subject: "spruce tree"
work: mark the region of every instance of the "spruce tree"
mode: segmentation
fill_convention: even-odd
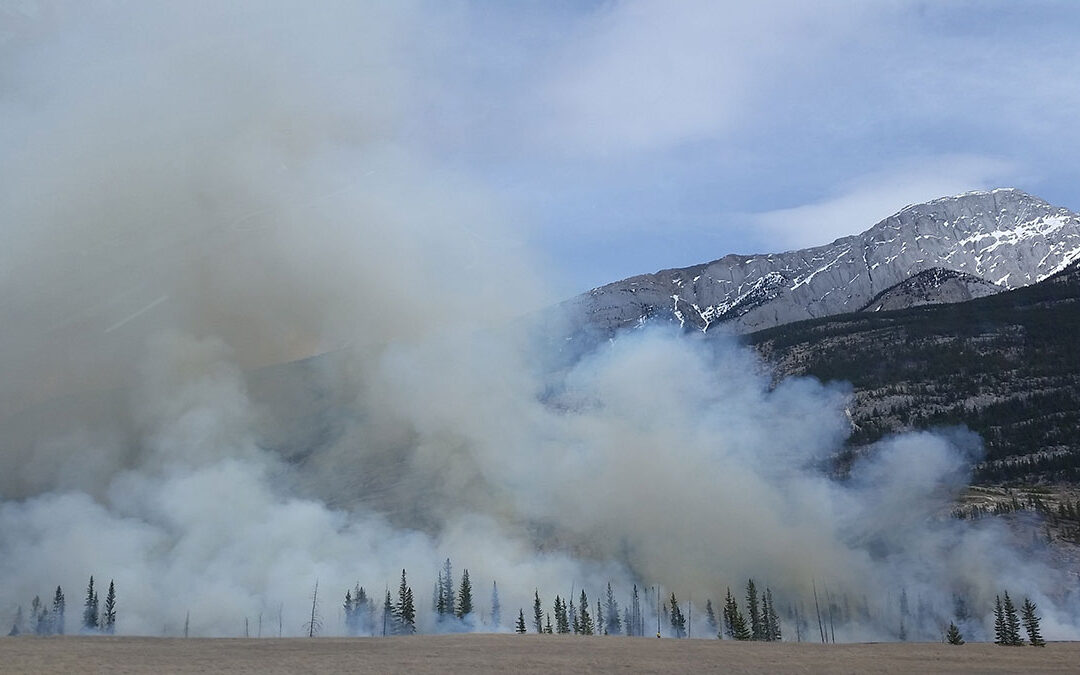
[[[18,605],[15,617],[14,618],[12,626],[8,634],[9,637],[19,636],[23,631],[24,618],[23,615],[23,609],[21,605]]]
[[[395,627],[397,634],[411,634],[415,633],[415,611],[413,593],[411,587],[407,586],[406,574],[406,570],[403,568],[398,595],[398,601],[394,608]]]
[[[546,613],[546,624],[544,629],[544,633],[550,635],[554,633],[553,628],[551,620],[551,613]]]
[[[1008,645],[1008,638],[1005,617],[1003,605],[1000,596],[996,596],[994,613],[995,617],[995,625],[994,630],[995,638],[994,643],[998,645]]]
[[[670,599],[671,608],[670,621],[674,637],[678,638],[682,638],[686,636],[686,621],[674,593],[672,593]]]
[[[1023,644],[1020,634],[1020,620],[1016,609],[1007,591],[1005,591],[1003,601],[1003,607],[1005,615],[1005,622],[1007,630],[1007,644],[1011,646],[1019,646]]]
[[[578,620],[579,633],[585,635],[594,635],[594,626],[588,610],[588,600],[583,588],[580,597],[580,616]]]
[[[533,620],[533,625],[536,632],[541,634],[543,631],[543,627],[542,623],[543,619],[543,613],[540,599],[538,593],[538,589],[534,589]]]
[[[369,633],[374,634],[374,608],[373,601],[369,599],[364,588],[357,583],[354,588],[353,599],[354,634]]]
[[[96,592],[94,589],[94,580],[92,575],[89,581],[86,598],[84,604],[83,624],[82,627],[84,631],[95,631],[99,628],[98,613],[98,601]]]
[[[53,630],[56,634],[63,635],[65,631],[65,607],[66,603],[64,595],[60,586],[58,586],[55,592],[52,609],[52,618]]]
[[[343,609],[345,620],[346,635],[356,635],[355,626],[354,604],[351,589],[348,589],[343,602]]]
[[[440,619],[446,614],[445,600],[443,592],[443,574],[440,568],[433,592],[433,608]]]
[[[496,582],[493,581],[491,617],[491,625],[493,630],[498,631],[501,624],[501,606]]]
[[[110,583],[104,607],[104,612],[102,616],[102,627],[105,633],[110,635],[115,633],[116,611],[116,597],[113,579]]]
[[[627,636],[632,636],[634,635],[630,609],[627,607],[623,607],[623,624],[624,634]]]
[[[720,629],[713,606],[710,599],[707,599],[706,608],[706,622],[711,634],[721,637]]]
[[[570,634],[571,628],[567,610],[566,602],[557,595],[554,604],[554,611],[556,624],[556,632],[560,634]]]
[[[753,579],[749,579],[747,584],[746,593],[746,599],[748,607],[748,616],[750,624],[751,639],[756,640],[760,640],[764,639],[764,628],[762,624],[758,597],[756,591],[756,587]]]
[[[35,596],[32,601],[31,606],[31,622],[34,633],[39,636],[48,634],[48,614],[39,596]]]
[[[442,585],[441,593],[442,613],[444,615],[453,615],[455,612],[455,592],[452,574],[452,567],[450,558],[447,558],[444,563],[441,577],[440,577]]]
[[[739,640],[751,640],[753,636],[751,628],[747,624],[746,619],[742,613],[736,601],[728,588],[725,602],[724,619],[726,632],[732,639]]]
[[[633,624],[632,631],[628,631],[629,635],[644,636],[643,619],[640,602],[640,597],[636,583],[633,587],[631,603],[631,620]]]
[[[1045,646],[1045,641],[1042,637],[1040,631],[1040,618],[1036,614],[1037,607],[1029,598],[1025,598],[1022,608],[1023,619],[1023,623],[1031,646]]]
[[[620,615],[618,604],[614,596],[613,590],[610,581],[607,586],[607,595],[605,601],[605,631],[607,634],[616,635],[622,632],[622,622]]]
[[[949,645],[961,645],[965,644],[963,637],[955,623],[950,622],[948,630],[946,634],[946,640]]]
[[[765,639],[771,641],[780,641],[782,638],[781,626],[779,617],[775,609],[775,605],[770,588],[766,588],[764,610],[764,616],[766,628],[766,635]]]
[[[386,590],[382,616],[382,636],[397,634],[398,628],[392,604],[390,590]]]
[[[523,634],[527,632],[526,624],[524,615],[523,608],[519,610],[519,617],[516,624],[516,633]]]
[[[463,572],[458,594],[455,614],[459,619],[463,619],[468,615],[472,613],[473,606],[472,601],[471,584],[468,571],[466,568]]]

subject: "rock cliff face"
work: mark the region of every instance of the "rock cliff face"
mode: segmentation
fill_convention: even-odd
[[[1015,189],[999,189],[944,198],[905,208],[858,235],[841,238],[829,245],[784,253],[753,255],[730,255],[709,263],[633,277],[600,287],[563,303],[572,326],[602,336],[655,319],[676,321],[687,329],[744,333],[796,321],[860,310],[885,291],[921,273],[934,268],[962,272],[989,283],[962,281],[972,294],[1027,286],[1046,278],[1080,258],[1080,216]]]

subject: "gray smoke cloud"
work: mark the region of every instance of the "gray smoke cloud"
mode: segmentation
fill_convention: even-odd
[[[10,29],[0,39],[0,199],[5,246],[0,251],[0,372],[0,613],[62,584],[74,606],[89,574],[118,582],[121,633],[176,634],[189,611],[193,635],[235,635],[262,615],[265,633],[299,634],[318,578],[326,633],[340,633],[339,598],[358,581],[378,600],[407,567],[425,630],[435,630],[429,594],[441,559],[469,569],[483,611],[491,581],[499,582],[504,624],[540,590],[545,603],[584,587],[594,601],[609,581],[625,603],[631,584],[657,585],[695,602],[695,635],[704,635],[702,605],[754,577],[786,604],[807,603],[814,587],[853,607],[837,630],[841,639],[889,638],[901,621],[899,595],[911,598],[910,635],[934,640],[961,592],[978,615],[968,630],[981,631],[992,596],[1005,587],[1039,601],[1051,639],[1078,634],[1065,574],[1044,563],[999,522],[959,522],[946,517],[978,440],[959,434],[915,434],[886,440],[841,484],[820,470],[847,437],[844,388],[791,379],[775,387],[755,355],[733,342],[687,338],[659,328],[625,336],[567,365],[558,348],[533,334],[539,315],[547,335],[559,333],[553,313],[533,313],[552,300],[496,195],[433,160],[411,141],[426,118],[428,40],[439,26],[429,7],[344,4],[312,12],[285,4],[215,8],[121,3],[106,10],[33,3],[4,9]]]

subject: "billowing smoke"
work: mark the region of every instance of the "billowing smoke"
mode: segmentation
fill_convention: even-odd
[[[443,558],[470,570],[480,613],[486,613],[491,581],[499,582],[504,631],[538,588],[546,605],[585,587],[593,602],[610,581],[624,604],[634,583],[694,601],[694,634],[704,634],[702,606],[753,577],[776,594],[779,610],[811,611],[814,590],[836,615],[838,639],[894,638],[901,623],[911,637],[935,639],[962,597],[973,610],[968,631],[986,637],[988,603],[1004,587],[1039,601],[1048,638],[1077,635],[1068,579],[997,521],[961,522],[947,516],[979,441],[959,431],[887,439],[841,483],[822,471],[848,434],[844,389],[791,379],[774,388],[756,356],[733,342],[689,338],[661,329],[636,332],[568,361],[546,337],[559,334],[544,284],[496,196],[426,155],[419,143],[438,84],[426,76],[437,24],[424,8],[345,5],[317,13],[289,5],[165,11],[120,3],[104,11],[31,3],[3,11],[11,30],[0,36],[0,188],[5,246],[0,249],[0,373],[0,616],[62,584],[73,607],[90,573],[120,588],[120,633],[177,634],[188,615],[193,635],[235,635],[262,616],[263,634],[300,633],[318,579],[324,632],[341,633],[340,597],[358,581],[379,601],[408,568],[421,630],[434,630],[430,591]]]

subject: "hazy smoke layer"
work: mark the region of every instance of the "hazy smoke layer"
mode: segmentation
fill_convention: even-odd
[[[563,369],[557,350],[530,335],[521,317],[550,300],[492,196],[426,157],[418,144],[437,85],[426,77],[439,18],[404,4],[299,11],[299,6],[145,9],[140,2],[86,15],[76,6],[29,3],[2,10],[11,30],[0,35],[0,194],[4,247],[0,248],[0,373],[0,617],[62,583],[74,607],[89,574],[118,582],[121,633],[176,634],[189,611],[193,635],[236,635],[262,615],[265,634],[300,632],[318,578],[325,632],[340,633],[340,596],[358,580],[377,598],[408,568],[424,629],[433,629],[430,590],[443,557],[470,569],[480,611],[486,613],[490,583],[499,582],[505,631],[538,587],[546,604],[583,586],[594,601],[609,580],[625,603],[631,584],[656,585],[695,602],[695,634],[703,635],[701,606],[753,576],[776,593],[781,610],[810,603],[814,587],[842,612],[839,639],[889,638],[903,621],[910,636],[935,640],[961,594],[977,614],[967,629],[978,638],[994,594],[1005,588],[1039,601],[1048,638],[1075,636],[1075,608],[1064,579],[992,521],[974,525],[944,518],[977,438],[921,434],[888,440],[841,485],[820,470],[846,436],[845,391],[801,379],[772,388],[753,355],[733,344],[693,340],[660,330],[626,336]]]

